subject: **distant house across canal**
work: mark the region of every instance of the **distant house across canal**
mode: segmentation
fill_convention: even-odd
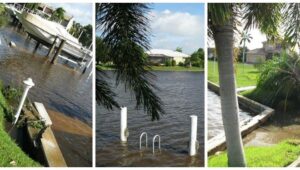
[[[276,44],[270,43],[269,44],[266,40],[264,43],[263,41],[263,46],[262,48],[258,48],[251,50],[250,49],[247,53],[246,60],[247,63],[258,63],[266,61],[264,60],[272,59],[273,55],[279,54],[285,49],[283,49],[281,44],[279,43],[274,43]]]
[[[153,63],[163,64],[167,61],[170,61],[175,60],[177,64],[181,62],[183,63],[184,62],[186,58],[190,57],[190,56],[181,52],[173,51],[174,50],[160,49],[151,49],[153,50],[146,51],[146,53],[148,56],[149,61]]]

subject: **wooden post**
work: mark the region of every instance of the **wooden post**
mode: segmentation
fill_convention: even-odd
[[[48,52],[46,56],[47,57],[48,57],[52,54],[54,49],[56,45],[56,42],[58,37],[56,36],[51,46],[51,47]]]
[[[34,54],[36,52],[40,44],[40,42],[38,40],[37,42],[33,52]]]
[[[66,40],[62,39],[60,44],[56,52],[51,61],[52,64],[55,64],[57,58],[59,54],[60,54],[65,42],[65,41]]]

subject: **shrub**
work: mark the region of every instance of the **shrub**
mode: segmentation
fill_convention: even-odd
[[[170,60],[166,60],[165,62],[165,66],[172,66],[172,64]]]
[[[255,100],[271,107],[285,111],[291,111],[295,109],[299,109],[300,107],[299,102],[300,104],[300,58],[296,55],[290,56],[285,53],[281,53],[280,57],[275,57],[271,60],[269,60],[261,66],[261,71],[256,89],[252,92],[246,95],[246,96]]]
[[[176,61],[174,60],[172,60],[171,63],[172,66],[176,66]]]
[[[258,57],[256,60],[255,64],[254,65],[255,68],[260,71],[262,70],[262,66],[264,61],[262,58],[263,57]]]

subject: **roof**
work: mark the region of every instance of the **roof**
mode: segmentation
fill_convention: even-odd
[[[169,57],[181,57],[185,58],[190,57],[189,55],[179,52],[171,50],[163,49],[152,49],[148,51],[145,52],[149,55],[154,56],[161,56],[163,55]]]
[[[265,54],[264,48],[255,48],[257,49],[250,50],[246,53],[250,54]]]

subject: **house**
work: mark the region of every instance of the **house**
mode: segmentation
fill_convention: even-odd
[[[186,58],[190,57],[190,56],[181,52],[173,51],[174,50],[160,49],[151,49],[153,50],[146,51],[146,53],[148,56],[149,61],[153,63],[158,63],[163,64],[167,61],[175,60],[177,64],[181,62],[183,63],[184,62]]]
[[[281,44],[279,43],[270,43],[266,41],[264,43],[263,41],[263,46],[262,48],[252,49],[254,50],[249,50],[246,54],[246,62],[249,63],[257,63],[262,62],[269,59],[272,59],[273,55],[278,54],[280,54],[285,49],[283,49]]]

